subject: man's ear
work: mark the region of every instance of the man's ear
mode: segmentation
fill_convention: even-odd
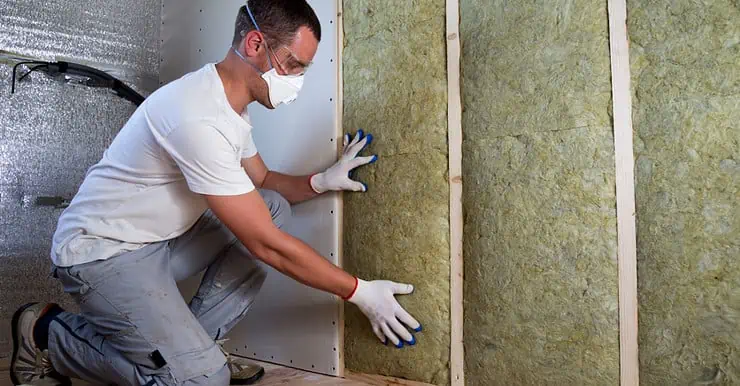
[[[247,57],[252,57],[260,55],[265,48],[264,36],[259,31],[253,30],[247,33],[242,40],[242,44]]]

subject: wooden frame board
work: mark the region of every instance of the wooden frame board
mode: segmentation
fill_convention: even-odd
[[[343,58],[344,35],[343,24],[343,0],[334,0],[336,3],[336,14],[335,23],[337,32],[336,47],[337,79],[336,128],[336,133],[337,138],[342,138],[344,134],[343,121]],[[338,333],[338,346],[343,349],[339,352],[337,376],[343,377],[345,373],[344,335],[345,333],[345,306],[344,302],[339,302]],[[339,225],[337,230],[339,241],[336,248],[337,252],[337,263],[340,267],[344,267],[344,256],[343,243],[344,237],[343,224],[344,205],[343,193],[340,193],[340,198],[337,204],[337,209]],[[337,156],[340,156],[342,152],[342,141],[336,141]]]
[[[627,13],[625,0],[608,0],[608,6],[613,105],[616,179],[618,242],[619,305],[620,341],[620,385],[625,386],[639,386],[637,271],[634,169],[632,114],[630,79],[629,45],[626,26],[626,17]]]
[[[447,0],[446,7],[448,102],[448,127],[450,206],[450,302],[451,328],[450,367],[451,385],[456,386],[465,385],[464,372],[463,315],[463,258],[462,173],[462,109],[460,83],[460,71],[461,49],[459,30],[459,0]]]

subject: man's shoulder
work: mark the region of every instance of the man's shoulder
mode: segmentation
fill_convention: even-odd
[[[213,92],[214,84],[212,74],[204,67],[199,70],[189,73],[159,88],[144,101],[144,106],[151,110],[156,109],[161,112],[175,112],[182,115],[198,115],[208,110],[216,110],[220,108],[213,97]]]

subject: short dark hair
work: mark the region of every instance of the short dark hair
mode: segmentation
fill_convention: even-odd
[[[306,26],[312,31],[318,42],[321,38],[321,28],[319,20],[311,6],[304,0],[246,0],[252,14],[261,31],[265,34],[268,44],[275,49],[282,44],[290,44],[301,26]],[[256,29],[247,11],[246,6],[241,6],[236,19],[232,46],[236,47],[240,44],[246,33]]]

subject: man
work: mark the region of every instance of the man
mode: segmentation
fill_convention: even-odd
[[[364,185],[348,178],[350,171],[377,158],[356,156],[373,138],[360,132],[352,140],[344,136],[345,150],[339,161],[326,171],[312,176],[289,176],[267,170],[252,141],[251,128],[245,112],[248,104],[255,101],[271,109],[295,99],[321,38],[319,20],[305,0],[251,0],[238,13],[232,49],[221,63],[206,66],[156,91],[139,107],[108,148],[101,161],[91,168],[73,201],[60,218],[52,245],[53,274],[80,305],[81,315],[65,312],[56,305],[29,304],[16,312],[13,322],[14,351],[11,370],[14,383],[69,384],[69,377],[81,378],[96,384],[139,385],[220,385],[253,383],[264,370],[245,361],[226,357],[217,343],[246,313],[266,275],[255,262],[257,258],[296,280],[341,297],[357,305],[369,319],[379,340],[399,346],[416,343],[410,330],[420,331],[421,325],[398,304],[393,295],[412,293],[413,286],[385,281],[362,281],[334,266],[302,242],[279,230],[290,215],[290,206],[326,192],[344,190],[365,191]],[[206,269],[205,276],[193,300],[186,305],[175,283]]]

